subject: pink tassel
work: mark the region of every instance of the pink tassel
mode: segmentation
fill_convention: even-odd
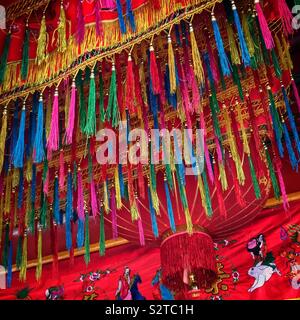
[[[43,191],[47,196],[49,192],[49,170],[48,170],[44,184],[43,189]]]
[[[219,162],[223,162],[223,157],[221,147],[218,139],[215,135],[216,150],[217,152],[218,160]]]
[[[84,212],[84,203],[83,188],[82,175],[80,167],[78,170],[78,195],[77,204],[78,216],[80,220],[84,221],[85,217]]]
[[[279,182],[282,198],[284,210],[287,211],[289,210],[290,206],[288,202],[288,197],[286,191],[285,185],[281,170],[282,165],[281,160],[276,157],[275,162],[276,169]]]
[[[54,96],[53,107],[52,112],[52,116],[49,135],[47,145],[49,151],[57,151],[59,147],[59,105],[58,92],[58,88],[56,88]]]
[[[261,30],[264,41],[267,49],[271,50],[272,49],[275,47],[273,38],[266,19],[263,13],[262,7],[261,6],[259,2],[259,0],[255,0],[255,5]]]
[[[296,85],[295,81],[292,77],[292,82],[293,92],[296,102],[296,103],[298,107],[298,108],[300,114],[300,99],[298,89]]]
[[[100,11],[101,9],[101,0],[95,0],[95,10],[96,26],[96,32],[97,36],[102,36],[103,34],[103,29],[101,15]]]
[[[69,113],[68,126],[66,129],[66,143],[68,144],[72,144],[72,141],[74,129],[75,116],[76,98],[76,88],[75,79],[73,79],[72,85],[70,102]]]
[[[292,24],[293,16],[285,0],[277,0],[277,6],[281,19],[284,32],[287,36],[290,34],[294,33],[293,32]]]
[[[115,0],[100,0],[101,2],[101,7],[103,8],[114,9],[116,8],[116,4]]]
[[[80,44],[84,41],[85,33],[85,25],[83,11],[82,0],[77,0],[77,30],[76,35],[77,43]]]
[[[141,246],[145,246],[145,242],[144,231],[142,221],[140,217],[138,220],[138,224],[139,236],[140,244]],[[137,206],[139,205],[137,204],[136,204]]]
[[[91,202],[92,214],[94,218],[96,217],[99,211],[98,210],[97,198],[95,186],[94,179],[92,179],[90,184],[90,188]]]
[[[150,51],[150,72],[152,84],[153,93],[158,96],[161,92],[160,81],[158,69],[157,62],[153,46],[151,44]]]
[[[64,158],[64,154],[62,149],[60,152],[59,163],[60,163],[59,172],[59,185],[60,189],[64,189],[65,179],[65,173]]]
[[[118,237],[117,219],[116,202],[115,190],[114,187],[111,191],[111,203],[112,221],[112,227],[113,239],[119,238]]]

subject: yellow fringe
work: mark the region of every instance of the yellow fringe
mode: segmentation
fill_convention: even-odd
[[[20,267],[19,280],[23,282],[27,281],[26,280],[27,274],[27,236],[25,233],[23,241],[22,256],[21,269]]]
[[[9,171],[6,180],[5,198],[5,202],[4,211],[6,214],[9,214],[11,209],[11,203],[12,185],[12,173],[10,169]]]
[[[245,39],[248,49],[251,58],[252,57],[253,57],[255,53],[255,46],[250,32],[246,14],[243,14],[242,21],[242,26],[244,33]]]
[[[204,189],[204,187],[201,175],[198,175],[198,188],[200,193],[202,204],[202,206],[205,211],[206,215],[208,215],[208,212],[206,200]]]
[[[52,45],[54,45],[54,42],[57,49],[57,51],[61,53],[65,52],[67,48],[67,37],[66,39],[67,30],[66,17],[64,7],[65,6],[61,5],[60,10],[59,24],[57,29],[54,31],[52,41]],[[55,34],[57,31],[57,38],[55,42]]]
[[[0,172],[2,172],[3,165],[4,161],[5,145],[7,133],[7,110],[5,109],[4,108],[2,120],[2,124],[0,136]]]
[[[109,214],[110,210],[109,207],[109,202],[107,189],[107,185],[106,180],[103,185],[104,197],[103,201],[104,207],[106,214]]]
[[[41,23],[40,31],[39,36],[37,42],[37,47],[36,62],[38,65],[39,66],[46,60],[47,56],[47,50],[49,37],[47,33],[46,18],[44,14]]]
[[[190,213],[189,208],[187,208],[183,211],[185,211],[185,217],[186,221],[187,233],[191,235],[192,233],[193,235],[193,225]]]
[[[159,200],[156,190],[153,190],[152,186],[150,184],[150,190],[152,201],[153,207],[157,215],[160,215],[160,211]]]
[[[116,205],[118,210],[119,210],[123,207],[122,202],[120,188],[119,176],[118,167],[116,167],[115,170],[114,175],[116,195]]]
[[[276,33],[275,38],[275,42],[279,58],[280,62],[282,66],[283,70],[287,70],[288,69],[286,59],[284,55],[282,46],[278,37]]]
[[[228,189],[228,184],[226,172],[224,165],[224,164],[219,162],[219,169],[220,177],[216,177],[220,180],[222,188],[223,191],[227,191]]]
[[[169,69],[170,85],[170,90],[171,94],[177,93],[176,92],[177,86],[176,79],[176,75],[175,60],[174,53],[173,49],[171,36],[169,34],[168,39],[168,65]]]
[[[25,177],[27,182],[31,182],[32,180],[32,159],[30,156],[27,161],[26,168]]]
[[[247,133],[245,128],[243,118],[241,109],[241,105],[238,103],[236,103],[237,115],[237,119],[240,126],[241,132],[242,132],[242,136],[243,146],[245,154],[250,155],[250,149],[248,141]]]
[[[13,169],[12,178],[12,187],[13,189],[19,186],[19,169],[15,168]]]
[[[226,25],[227,32],[229,45],[231,54],[232,62],[234,65],[240,65],[241,63],[239,52],[235,39],[233,30],[231,25],[227,22]]]
[[[289,48],[289,44],[284,35],[282,33],[282,45],[284,54],[286,58],[287,65],[290,71],[291,70],[292,70],[294,66],[293,67],[293,62],[291,57]]]
[[[131,215],[132,220],[133,222],[138,220],[140,216],[138,210],[135,200],[134,202],[130,209]]]
[[[38,261],[36,268],[36,274],[35,272],[36,279],[38,282],[41,278],[42,272],[42,229],[39,229],[38,232],[38,254],[37,263]]]
[[[193,66],[196,78],[199,84],[202,85],[204,82],[204,72],[200,54],[197,42],[195,36],[193,28],[191,24],[190,25],[190,34],[191,46],[192,54]]]

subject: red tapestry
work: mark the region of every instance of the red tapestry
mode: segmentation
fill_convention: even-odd
[[[280,208],[263,211],[255,221],[226,239],[215,243],[215,249],[218,274],[218,279],[210,289],[198,291],[192,284],[184,295],[177,293],[176,298],[237,300],[294,299],[300,297],[300,203],[292,205],[288,215]],[[52,277],[52,266],[48,265],[43,267],[43,278],[39,285],[35,280],[35,269],[28,270],[27,283],[19,283],[17,273],[13,275],[12,289],[6,290],[0,290],[0,299],[36,299],[40,300],[53,299],[98,300],[102,299],[115,300],[119,283],[122,290],[126,290],[126,280],[123,276],[125,266],[130,269],[131,284],[134,279],[137,291],[131,295],[126,298],[147,299],[161,298],[158,288],[152,285],[152,281],[160,267],[160,248],[140,247],[133,245],[128,245],[108,250],[105,257],[101,257],[96,253],[92,254],[90,266],[86,266],[83,257],[76,258],[73,267],[68,261],[64,261],[59,264],[59,275],[56,279]],[[139,296],[135,296],[138,291]]]

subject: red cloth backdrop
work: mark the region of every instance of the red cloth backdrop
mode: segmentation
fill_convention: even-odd
[[[198,299],[249,299],[253,300],[260,299],[294,299],[300,297],[299,287],[300,283],[300,202],[291,205],[291,209],[288,215],[280,208],[263,211],[255,221],[226,239],[215,243],[215,249],[219,279],[211,289],[196,294]],[[74,267],[70,266],[69,261],[64,261],[59,264],[59,274],[58,278],[53,278],[51,265],[44,266],[42,281],[39,285],[35,280],[35,269],[28,270],[27,283],[19,283],[17,272],[13,276],[13,288],[6,290],[0,290],[0,299],[16,299],[16,293],[25,287],[29,287],[29,299],[45,300],[45,292],[47,288],[59,285],[64,285],[64,299],[108,299],[113,300],[116,291],[118,280],[123,271],[125,266],[129,266],[133,274],[138,272],[143,282],[139,286],[140,292],[148,299],[153,299],[153,290],[151,283],[153,277],[160,266],[160,248],[142,248],[135,245],[128,245],[108,250],[105,257],[99,257],[98,253],[92,254],[90,266],[86,266],[83,257],[76,257]],[[257,266],[258,260],[262,260],[257,255],[255,260],[247,249],[248,242],[261,234],[265,239],[265,245],[261,246],[260,250],[264,259],[262,266]],[[80,275],[107,269],[111,270],[110,274],[94,282],[88,281],[84,284],[78,280]],[[256,273],[264,273],[265,278],[259,280],[263,285],[251,292],[247,291],[253,286],[255,279],[247,273],[253,267]],[[89,293],[83,293],[83,288],[88,288]],[[275,260],[273,265],[270,252]]]

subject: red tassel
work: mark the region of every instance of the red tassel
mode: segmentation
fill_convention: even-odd
[[[292,81],[293,92],[296,102],[296,103],[298,107],[299,112],[300,114],[300,99],[298,89],[295,82],[293,78],[291,79]]]
[[[101,0],[95,0],[95,9],[96,27],[96,32],[97,36],[102,36],[103,34],[103,29],[101,15],[100,11],[101,9]]]
[[[72,83],[71,96],[70,100],[69,115],[68,122],[68,126],[66,129],[66,143],[68,144],[72,144],[73,135],[75,122],[75,118],[76,98],[76,89],[75,78]]]
[[[83,190],[82,173],[80,167],[78,170],[78,193],[77,204],[78,216],[81,221],[84,221],[85,217],[84,210],[84,199]]]
[[[263,11],[259,2],[259,0],[255,0],[255,6],[262,34],[266,47],[266,48],[270,50],[274,48],[275,47],[273,38],[266,19],[263,13]]]
[[[150,72],[152,84],[153,93],[158,96],[161,92],[160,81],[156,58],[153,46],[151,44],[150,51]]]
[[[136,113],[135,100],[135,83],[134,78],[133,63],[132,59],[131,54],[129,54],[127,67],[126,82],[126,95],[125,100],[126,106],[131,114],[132,114]]]
[[[161,69],[161,65],[159,63],[158,65],[158,69],[160,84],[161,91],[160,94],[160,102],[162,106],[163,106],[167,105],[167,101],[165,91],[164,83],[163,81],[164,77]]]
[[[284,181],[281,169],[282,167],[282,163],[280,159],[276,154],[275,156],[274,163],[276,168],[277,174],[281,192],[283,204],[284,210],[287,212],[289,210],[290,206],[288,200],[288,198]]]
[[[198,86],[194,72],[192,68],[190,68],[191,79],[192,95],[192,103],[194,110],[195,113],[198,113],[201,108],[200,103],[201,99],[200,98],[200,94]]]
[[[287,36],[290,34],[294,33],[293,32],[292,24],[293,16],[285,0],[276,0],[277,4],[277,6],[281,19],[284,32]]]
[[[70,266],[73,267],[74,265],[74,247],[73,244],[70,250]],[[74,234],[74,223],[72,219],[71,224],[71,229],[72,239],[72,243],[75,243]]]
[[[59,160],[60,164],[59,171],[59,186],[61,190],[64,189],[65,181],[65,172],[64,155],[63,150],[60,151],[60,156]]]
[[[128,175],[128,189],[129,199],[131,206],[134,202],[134,188],[133,183],[132,170],[132,166],[130,165],[128,165],[128,171],[127,169]]]
[[[116,55],[115,59],[115,63],[117,79],[117,86],[118,90],[117,94],[118,100],[118,105],[120,109],[120,113],[122,114],[125,110],[123,100],[123,86],[122,73],[122,69],[120,61],[120,55]],[[103,64],[102,70],[105,70]]]

